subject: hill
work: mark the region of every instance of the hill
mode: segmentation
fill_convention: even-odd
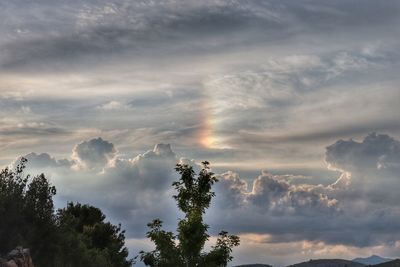
[[[353,262],[357,262],[366,265],[375,265],[391,261],[393,261],[393,259],[385,258],[375,255],[372,255],[372,256],[365,258],[357,258],[352,260]]]
[[[320,259],[318,260],[312,260],[288,266],[289,267],[362,267],[366,265],[359,263],[341,259]]]
[[[400,267],[400,259],[395,259],[397,260],[394,260],[387,262],[375,265],[372,266],[377,267]]]

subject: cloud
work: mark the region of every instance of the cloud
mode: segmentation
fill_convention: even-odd
[[[341,140],[326,148],[326,160],[328,167],[341,172],[336,181],[329,184],[309,184],[306,179],[299,183],[295,183],[296,179],[291,179],[289,175],[273,175],[265,171],[253,181],[253,186],[248,190],[248,182],[235,173],[230,172],[220,175],[221,182],[218,186],[217,201],[224,204],[228,211],[221,217],[218,211],[213,214],[213,222],[221,226],[225,225],[233,228],[239,232],[260,233],[268,233],[269,237],[267,242],[286,242],[298,240],[309,240],[315,242],[324,242],[328,244],[342,244],[363,247],[383,244],[391,244],[400,238],[396,233],[400,230],[391,222],[400,220],[400,210],[397,205],[398,201],[400,157],[399,141],[387,135],[371,133],[360,142],[352,140],[345,141]],[[235,218],[246,218],[245,223],[232,222]]]
[[[117,151],[112,143],[106,141],[99,137],[100,138],[88,140],[90,141],[85,141],[75,146],[72,152],[72,158],[76,163],[78,168],[97,169],[102,169],[114,159],[116,155]]]
[[[217,194],[219,199],[217,205],[222,208],[237,208],[243,205],[245,201],[246,195],[248,191],[248,186],[247,182],[240,178],[239,174],[229,171],[222,174],[218,176],[219,181],[217,184],[217,191],[222,193],[221,194]]]
[[[2,30],[8,38],[0,44],[5,52],[0,60],[0,65],[4,69],[22,69],[27,66],[32,71],[39,69],[47,69],[49,65],[56,69],[68,65],[77,66],[76,61],[87,63],[101,55],[106,60],[116,56],[140,58],[144,55],[175,55],[184,52],[189,54],[212,51],[222,51],[228,48],[257,43],[274,43],[278,40],[294,39],[300,34],[309,35],[317,39],[322,35],[330,34],[336,36],[357,29],[360,36],[376,31],[376,27],[387,26],[385,30],[377,33],[390,35],[396,32],[397,12],[399,6],[396,0],[384,5],[371,1],[363,2],[363,9],[345,1],[333,1],[333,3],[310,3],[306,1],[274,3],[259,1],[204,1],[200,4],[190,1],[184,2],[162,1],[150,4],[139,2],[114,1],[108,2],[98,1],[73,1],[67,5],[57,2],[52,3],[46,2],[30,8],[29,3],[24,3],[24,9],[19,8],[21,3],[9,3],[1,10],[9,10],[0,14],[6,18],[13,16]],[[374,16],[373,10],[383,15]],[[51,24],[53,31],[47,30]]]
[[[319,239],[316,233],[322,234],[322,228],[328,227],[324,222],[341,216],[342,212],[339,203],[340,200],[335,199],[329,186],[306,184],[293,182],[298,178],[294,175],[274,175],[265,171],[250,183],[246,180],[241,178],[238,174],[230,171],[219,176],[220,181],[217,185],[217,196],[214,204],[217,208],[211,212],[210,218],[213,224],[231,229],[240,233],[268,233],[270,236],[270,242],[279,242],[290,239],[297,240],[314,238]],[[303,227],[303,232],[296,232],[297,227]],[[233,218],[247,218],[243,221],[239,222]],[[312,234],[307,232],[312,229],[316,231]],[[311,218],[318,218],[318,223]],[[222,210],[224,211],[223,216],[220,215]]]
[[[388,135],[382,134],[371,133],[360,142],[352,140],[339,140],[334,144],[326,148],[326,160],[331,167],[334,168],[345,171],[359,173],[370,172],[377,174],[381,171],[395,171],[400,170],[400,142],[396,140]]]
[[[304,97],[333,84],[339,83],[343,80],[352,80],[356,76],[361,76],[366,71],[370,72],[378,69],[382,67],[377,61],[376,56],[367,56],[356,50],[349,50],[341,51],[339,50],[319,55],[313,54],[297,54],[279,58],[280,59],[270,59],[263,62],[252,67],[242,68],[239,67],[237,72],[232,72],[223,76],[219,75],[210,78],[206,85],[216,95],[217,103],[217,110],[222,109],[240,110],[242,112],[251,109],[270,109],[278,107],[298,104],[304,101]],[[388,60],[391,55],[387,50],[384,59]]]
[[[118,101],[113,100],[103,104],[97,107],[98,109],[107,111],[118,110],[125,110],[130,109],[128,108],[130,107],[125,104]]]
[[[269,235],[263,242],[274,244],[290,240],[311,240],[327,245],[340,243],[363,246],[380,242],[388,244],[397,238],[398,204],[398,142],[400,130],[398,113],[399,25],[399,2],[395,0],[381,1],[268,1],[211,0],[197,1],[147,1],[105,0],[35,1],[0,1],[0,66],[1,164],[7,164],[18,156],[33,151],[46,152],[28,154],[30,166],[39,172],[46,172],[59,191],[57,198],[59,207],[72,199],[100,205],[116,221],[127,225],[129,236],[142,237],[148,220],[161,216],[171,228],[178,214],[171,196],[170,184],[177,177],[172,168],[179,160],[192,164],[196,162],[179,157],[206,159],[218,166],[220,181],[216,186],[217,196],[209,217],[210,223],[242,234]],[[199,136],[216,144],[212,149],[199,148]],[[366,132],[388,132],[389,138],[379,136],[360,139]],[[335,172],[327,170],[322,159],[327,144],[333,144],[326,151],[326,162]],[[173,148],[165,146],[151,147],[158,142],[171,143]],[[307,173],[311,168],[313,177],[295,179]],[[92,136],[102,136],[102,140],[92,141]],[[269,172],[258,172],[265,167]]]
[[[49,125],[48,129],[8,128],[0,132],[1,136],[9,135],[2,144],[10,144],[8,161],[21,153],[10,136],[36,138],[24,153],[38,149],[50,152],[47,137],[68,147],[83,139],[91,137],[81,133],[89,129],[120,144],[131,144],[137,153],[158,142],[173,143],[174,147],[193,157],[206,157],[210,160],[244,162],[248,154],[255,153],[260,159],[256,166],[263,169],[263,160],[269,157],[268,167],[278,161],[286,164],[322,166],[319,162],[325,143],[374,131],[384,131],[394,135],[399,133],[399,119],[395,116],[399,94],[397,87],[398,51],[397,31],[398,19],[395,15],[399,3],[384,4],[366,0],[361,9],[348,2],[317,3],[284,1],[279,3],[260,1],[183,1],[134,2],[96,0],[92,1],[74,0],[67,3],[45,1],[35,4],[22,2],[2,3],[5,23],[0,29],[6,33],[0,43],[0,62],[3,66],[0,89],[4,95],[20,94],[23,99],[11,107],[10,98],[2,102],[2,116],[22,119],[21,123],[43,122]],[[198,151],[190,148],[199,145],[199,132],[204,131],[205,122],[210,122],[210,140],[216,140],[213,152]],[[31,107],[30,114],[21,113],[21,106]],[[377,18],[370,10],[376,10],[386,16]],[[110,134],[114,130],[123,133],[118,136]],[[121,147],[121,153],[127,153],[129,148]],[[229,148],[231,152],[225,153],[221,148]],[[374,17],[373,24],[365,17]],[[234,159],[220,156],[228,154]],[[368,110],[363,108],[373,102]]]
[[[400,94],[395,84],[386,86],[381,85],[394,78],[393,68],[398,64],[392,58],[398,58],[398,53],[390,48],[378,46],[378,52],[364,53],[361,48],[332,50],[328,52],[296,54],[273,57],[260,60],[255,64],[236,65],[226,72],[213,74],[208,77],[205,87],[211,97],[211,117],[215,125],[213,131],[215,138],[223,140],[220,147],[230,147],[242,152],[250,150],[271,158],[278,158],[281,163],[288,161],[318,166],[326,143],[335,141],[340,138],[359,137],[367,132],[378,131],[388,132],[393,135],[399,132],[400,128],[399,118],[394,115],[397,104],[391,99],[398,98]],[[364,106],[371,102],[376,103],[366,110]],[[241,161],[247,160],[242,156]]]
[[[28,161],[29,163],[29,168],[40,170],[41,169],[54,168],[65,167],[69,168],[73,165],[73,161],[71,161],[67,159],[63,159],[57,160],[56,158],[52,157],[47,153],[41,153],[39,154],[32,152],[24,156]],[[17,166],[15,165],[19,163],[20,159],[19,157],[18,159],[13,162],[11,166]]]
[[[222,229],[239,234],[267,235],[269,237],[260,241],[273,244],[285,242],[306,240],[310,242],[359,247],[376,246],[380,244],[388,245],[400,239],[398,225],[392,223],[400,219],[400,211],[398,207],[398,171],[400,158],[398,141],[388,135],[370,134],[360,142],[351,140],[345,141],[341,140],[327,147],[326,160],[330,167],[340,171],[340,175],[333,182],[324,184],[312,183],[314,179],[292,174],[274,174],[264,171],[253,180],[241,178],[239,174],[231,171],[218,174],[219,182],[215,187],[216,196],[209,211],[206,215],[206,222],[212,226],[210,230],[213,234]],[[172,198],[173,192],[171,183],[178,178],[173,168],[177,162],[187,163],[198,167],[195,161],[184,158],[179,158],[169,144],[158,144],[151,150],[131,158],[123,158],[118,155],[113,144],[100,138],[96,138],[76,145],[71,158],[76,161],[68,160],[57,160],[47,154],[38,154],[32,153],[28,155],[30,172],[38,171],[47,173],[58,189],[57,201],[58,205],[71,200],[94,204],[105,210],[114,222],[122,222],[127,229],[127,236],[141,239],[146,231],[145,224],[154,218],[160,218],[166,222],[167,229],[174,230],[176,218],[181,216]],[[81,164],[85,164],[86,168],[74,168],[78,159]],[[96,158],[91,155],[98,152]]]
[[[278,176],[274,176],[269,173],[265,172],[253,181],[253,189],[249,196],[249,200],[256,206],[267,208],[274,213],[288,214],[295,213],[307,216],[312,216],[316,213],[335,213],[337,210],[337,200],[330,198],[325,194],[318,192],[318,186],[308,185],[292,185]]]
[[[10,123],[0,126],[0,134],[3,136],[24,137],[28,136],[39,136],[37,135],[46,136],[54,136],[59,135],[64,136],[69,134],[70,132],[64,128],[49,124],[48,123],[31,121],[32,122],[14,122]]]
[[[363,200],[365,204],[359,207],[360,212],[374,207],[376,211],[380,209],[383,210],[394,205],[398,200],[397,192],[400,190],[399,178],[400,166],[400,142],[388,135],[382,134],[371,133],[360,142],[352,140],[340,140],[326,148],[326,161],[329,167],[333,169],[340,170],[345,177],[344,181],[349,184],[349,189],[355,192],[359,200]],[[387,215],[400,211],[389,209]]]
[[[177,178],[174,170],[175,164],[180,161],[172,150],[169,144],[158,144],[151,150],[131,158],[124,158],[118,157],[117,151],[113,144],[101,138],[95,138],[78,144],[73,148],[71,159],[58,160],[45,153],[40,154],[30,153],[26,156],[28,160],[26,173],[45,173],[58,190],[56,201],[57,207],[64,206],[67,201],[77,201],[98,206],[103,209],[113,222],[122,222],[127,229],[129,236],[142,236],[146,231],[146,226],[149,221],[159,217],[166,221],[167,225],[172,225],[178,213],[172,199],[171,184]],[[182,158],[182,162],[191,162],[190,160]],[[18,163],[18,158],[14,163]]]
[[[286,220],[289,225],[285,225],[285,227],[291,228],[290,224],[295,222],[302,224],[310,218],[317,217],[325,217],[340,216],[340,211],[337,200],[327,194],[330,189],[321,185],[298,184],[292,183],[294,175],[273,175],[265,171],[252,182],[252,186],[249,189],[249,184],[236,173],[230,171],[219,175],[220,182],[216,185],[217,191],[216,205],[219,210],[228,210],[231,215],[227,221],[216,214],[212,215],[218,217],[215,221],[222,220],[225,224],[240,232],[253,232],[264,233],[272,230],[270,228],[280,228],[267,218],[280,218]],[[246,224],[240,223],[240,227],[228,221],[237,216],[246,216]],[[274,233],[268,232],[273,236],[279,233]],[[300,237],[292,237],[297,240]],[[216,223],[223,225],[220,221]],[[277,237],[277,241],[281,238]]]
[[[262,145],[279,142],[280,143],[287,143],[324,141],[342,136],[357,135],[365,133],[372,129],[384,129],[393,131],[400,130],[400,125],[397,124],[397,120],[388,119],[386,120],[382,119],[379,121],[374,121],[354,123],[350,125],[344,124],[341,126],[335,125],[329,126],[319,129],[296,131],[298,132],[273,134],[253,132],[249,132],[244,130],[240,132],[240,138],[245,139],[247,142]]]
[[[291,241],[287,242],[269,243],[264,241],[269,239],[267,235],[258,235],[244,234],[240,236],[241,240],[241,245],[234,250],[234,260],[233,265],[240,264],[246,264],[254,262],[258,262],[267,263],[273,266],[288,266],[296,263],[309,261],[311,259],[346,259],[350,260],[360,256],[360,255],[367,256],[374,254],[388,256],[392,258],[398,257],[398,248],[389,244],[383,244],[361,248],[356,246],[351,246],[339,244],[337,245],[328,244],[323,242],[315,242],[304,240],[295,242]]]
[[[60,25],[56,22],[57,34],[49,35],[41,29],[48,27],[48,21],[43,21],[39,14],[35,14],[31,11],[21,12],[26,16],[34,16],[35,29],[24,20],[18,21],[30,34],[21,35],[18,31],[9,33],[13,38],[7,43],[3,44],[3,48],[7,53],[0,62],[2,67],[6,69],[16,69],[26,66],[32,67],[32,63],[46,68],[44,63],[62,60],[64,64],[71,64],[71,59],[79,60],[83,55],[86,61],[100,54],[109,57],[117,55],[136,55],[157,53],[168,50],[174,54],[178,52],[177,47],[186,50],[194,44],[193,40],[201,38],[203,42],[207,42],[218,37],[223,31],[226,35],[238,29],[265,24],[274,29],[277,23],[266,16],[260,16],[254,13],[252,9],[246,8],[239,4],[224,3],[218,4],[211,0],[208,4],[199,5],[188,3],[177,4],[170,1],[148,5],[141,3],[105,3],[101,1],[94,1],[92,5],[79,0],[70,5],[67,12],[55,12],[63,17],[66,25]],[[63,5],[54,4],[41,7],[47,10],[51,10],[63,7]],[[57,22],[59,18],[50,16],[48,20]],[[19,5],[10,5],[13,10]],[[60,64],[54,64],[59,68]],[[222,38],[218,38],[220,43]]]

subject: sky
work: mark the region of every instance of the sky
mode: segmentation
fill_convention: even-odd
[[[179,213],[172,198],[171,183],[178,178],[173,169],[177,162],[197,165],[206,159],[220,180],[215,189],[217,195],[206,215],[212,236],[224,229],[241,237],[241,246],[235,249],[233,264],[264,263],[279,267],[315,258],[352,258],[374,254],[390,257],[400,257],[400,194],[400,87],[400,2],[393,0],[270,1],[244,0],[163,1],[119,0],[0,0],[0,166],[14,165],[22,155],[29,159],[27,171],[33,174],[44,172],[57,188],[56,205],[61,208],[69,201],[79,201],[100,207],[112,222],[120,222],[127,231],[127,243],[133,257],[142,249],[152,249],[145,237],[146,224],[154,218],[161,218],[168,229],[174,230]]]

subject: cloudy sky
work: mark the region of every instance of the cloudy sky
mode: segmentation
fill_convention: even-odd
[[[172,199],[171,183],[177,177],[172,168],[179,161],[195,165],[207,159],[221,180],[216,187],[217,197],[206,217],[214,235],[221,228],[241,236],[242,245],[234,251],[235,264],[262,262],[279,267],[312,258],[350,258],[375,254],[392,257],[400,257],[400,194],[400,87],[400,2],[396,0],[379,1],[365,0],[300,1],[170,0],[163,1],[143,0],[36,0],[1,0],[0,8],[0,166],[7,166],[23,155],[27,155],[31,173],[45,172],[58,189],[56,204],[61,207],[71,200],[93,204],[102,208],[113,222],[122,222],[127,231],[128,243],[133,256],[138,250],[152,247],[144,237],[146,222],[159,216],[172,230],[179,215]]]

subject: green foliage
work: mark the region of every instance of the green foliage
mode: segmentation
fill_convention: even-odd
[[[0,172],[0,241],[0,252],[11,247],[15,247],[22,239],[22,234],[15,226],[8,230],[7,226],[16,225],[24,226],[23,222],[25,221],[24,214],[21,214],[25,206],[25,198],[24,198],[27,186],[28,177],[23,177],[23,170],[26,159],[21,160],[21,164],[16,167],[15,171],[10,170],[7,168]]]
[[[176,171],[181,175],[180,179],[172,184],[177,192],[174,196],[178,207],[186,216],[178,221],[177,236],[173,233],[162,230],[162,220],[156,219],[147,226],[151,229],[147,232],[147,236],[155,245],[155,250],[148,252],[141,251],[139,256],[146,266],[157,267],[220,267],[227,266],[227,263],[232,260],[232,248],[240,244],[239,237],[231,235],[224,231],[220,232],[216,245],[208,252],[202,252],[205,242],[209,239],[208,230],[209,226],[203,222],[203,216],[211,201],[215,194],[211,189],[213,184],[218,181],[214,175],[210,170],[209,163],[205,161],[202,169],[196,177],[192,167],[184,164],[177,164]]]
[[[59,210],[57,216],[58,222],[58,226],[62,235],[66,237],[63,241],[62,250],[70,255],[75,255],[74,257],[68,257],[63,261],[75,267],[106,267],[110,266],[127,267],[132,266],[132,260],[127,260],[128,252],[124,242],[125,238],[124,232],[121,228],[121,225],[116,226],[104,221],[106,217],[100,209],[87,205],[68,203],[67,207]],[[78,258],[76,255],[81,255]],[[76,247],[79,248],[78,252]]]
[[[147,237],[151,239],[155,243],[156,249],[150,253],[141,252],[141,260],[148,266],[155,266],[174,267],[183,266],[184,260],[180,255],[179,249],[174,241],[175,237],[172,232],[167,232],[161,229],[162,225],[162,221],[156,219],[152,222],[147,225],[151,230],[147,233]]]
[[[100,209],[86,205],[69,203],[66,208],[60,209],[56,214],[54,210],[53,198],[56,193],[56,188],[50,184],[46,177],[42,174],[32,178],[29,175],[25,176],[23,172],[27,160],[22,158],[19,165],[13,170],[6,168],[0,172],[0,254],[5,254],[18,245],[30,248],[35,266],[48,267],[127,267],[132,266],[132,260],[128,260],[128,251],[125,245],[125,235],[120,225],[116,226],[105,221],[105,216]]]
[[[38,266],[51,266],[54,260],[54,255],[56,248],[54,242],[56,235],[54,209],[52,198],[56,194],[56,189],[48,183],[47,179],[42,174],[31,179],[30,175],[26,176],[23,173],[27,160],[22,158],[18,166],[13,171],[7,168],[1,171],[0,176],[0,252],[6,252],[18,245],[22,244],[26,247],[36,247],[31,252]]]
[[[227,266],[227,263],[233,259],[231,255],[233,247],[238,246],[240,243],[239,237],[234,235],[228,235],[227,231],[222,231],[219,233],[219,237],[215,246],[213,246],[211,251],[207,254],[203,255],[203,261],[201,265],[210,267]]]

